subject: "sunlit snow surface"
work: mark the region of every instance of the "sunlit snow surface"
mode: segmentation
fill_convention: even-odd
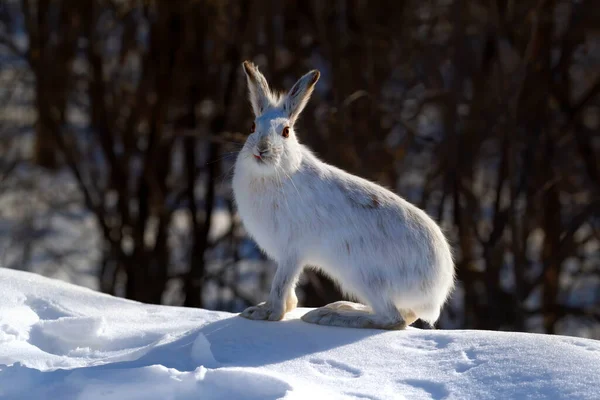
[[[229,313],[141,304],[100,294],[87,289],[28,273],[0,268],[0,399],[209,399],[403,399],[506,399],[529,398],[567,399],[600,399],[600,341],[558,336],[477,331],[443,331],[410,329],[398,332],[334,328],[308,325],[297,318],[308,309],[297,310],[280,323],[247,321]]]

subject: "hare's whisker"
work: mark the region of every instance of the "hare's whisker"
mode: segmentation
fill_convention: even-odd
[[[222,155],[214,160],[208,162],[207,161],[205,165],[213,164],[214,163],[224,160],[229,159],[238,154],[239,154],[239,151],[235,151],[237,152],[231,152],[222,154]]]

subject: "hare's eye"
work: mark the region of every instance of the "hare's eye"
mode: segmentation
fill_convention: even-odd
[[[283,130],[282,132],[282,136],[285,138],[288,138],[289,136],[289,127],[286,126]]]
[[[250,131],[250,133],[254,133],[255,131],[256,126],[254,122],[253,121]]]

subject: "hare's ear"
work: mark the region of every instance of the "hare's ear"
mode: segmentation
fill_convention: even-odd
[[[242,64],[248,81],[249,97],[254,113],[256,117],[260,116],[272,103],[272,96],[266,78],[261,74],[256,66],[252,62],[246,61]]]
[[[317,70],[312,70],[300,78],[290,90],[283,104],[284,111],[288,114],[288,117],[293,123],[304,108],[310,97],[313,91],[314,87],[320,76],[320,72]]]

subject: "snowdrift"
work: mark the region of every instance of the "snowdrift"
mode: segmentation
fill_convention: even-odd
[[[600,342],[572,337],[481,331],[443,331],[410,329],[398,332],[336,328],[308,325],[297,318],[309,309],[299,309],[280,323],[248,321],[229,313],[142,304],[101,294],[90,290],[28,273],[0,268],[0,399],[201,399],[205,400],[224,399],[482,399],[503,398],[600,399]]]

